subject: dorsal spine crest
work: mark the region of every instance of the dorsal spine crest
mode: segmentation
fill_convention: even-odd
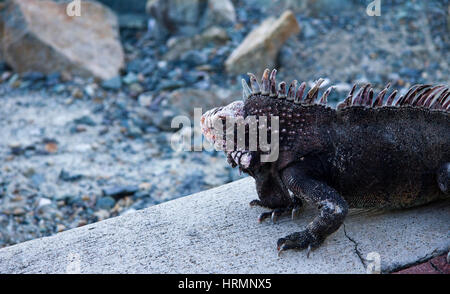
[[[390,106],[401,107],[410,106],[408,107],[426,108],[448,112],[450,108],[450,90],[448,86],[442,85],[432,86],[428,84],[417,84],[408,89],[407,93],[395,100],[398,92],[396,89],[388,95],[390,83],[376,95],[372,86],[368,83],[362,87],[355,93],[357,86],[354,85],[345,99],[337,105],[337,111],[348,107],[361,106],[372,108],[377,108]],[[320,87],[325,80],[320,78],[304,96],[307,84],[303,81],[297,89],[298,84],[297,80],[292,81],[288,89],[286,89],[286,82],[282,81],[277,86],[276,76],[277,72],[276,68],[271,71],[267,68],[263,73],[260,86],[255,75],[249,72],[250,82],[250,87],[245,80],[242,80],[244,101],[251,97],[257,98],[259,96],[264,97],[268,96],[275,101],[286,101],[286,103],[293,103],[299,105],[309,105],[313,104],[328,105],[327,97],[329,96],[333,88],[332,86],[325,91],[318,102],[317,100]],[[388,96],[385,103],[384,101],[385,96]]]

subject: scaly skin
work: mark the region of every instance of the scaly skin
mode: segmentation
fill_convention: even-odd
[[[266,70],[259,85],[254,75],[250,74],[251,89],[244,83],[244,103],[236,103],[229,107],[216,108],[205,114],[202,119],[203,130],[208,139],[216,143],[224,144],[211,125],[229,118],[256,116],[279,116],[279,156],[275,162],[260,162],[262,151],[236,150],[227,151],[229,162],[255,178],[259,200],[252,201],[251,205],[258,205],[270,208],[272,212],[261,214],[259,221],[271,216],[274,221],[291,210],[296,214],[300,210],[302,199],[316,204],[321,212],[304,230],[289,235],[278,240],[278,250],[316,248],[331,234],[339,228],[344,220],[349,208],[402,208],[415,206],[450,197],[450,91],[447,86],[415,85],[403,96],[394,101],[396,91],[387,96],[389,85],[375,97],[368,84],[355,94],[355,86],[346,99],[335,110],[326,105],[326,98],[331,90],[327,89],[317,105],[318,90],[321,80],[304,97],[305,83],[297,89],[297,81],[293,82],[286,94],[286,85],[282,82],[276,91],[275,70],[271,74]]]

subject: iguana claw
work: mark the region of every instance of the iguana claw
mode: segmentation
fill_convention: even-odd
[[[288,245],[284,244],[282,245],[277,247],[278,252],[277,255],[279,257],[281,256],[281,252],[285,251],[289,249],[293,249],[294,248],[290,248]],[[306,255],[308,259],[310,257],[310,253],[312,249],[311,250],[311,245],[309,245],[307,249]]]
[[[291,219],[293,220],[298,217],[302,209],[302,206],[295,206],[292,210],[291,215]]]
[[[309,258],[310,253],[312,249],[317,247],[321,242],[316,239],[307,229],[303,231],[294,233],[287,236],[283,238],[280,238],[277,242],[277,246],[278,254],[279,256],[281,251],[285,251],[291,249],[299,249],[297,250],[307,249],[307,257]]]
[[[259,199],[255,199],[249,202],[250,207],[254,207],[257,206],[261,207],[265,207]]]
[[[283,208],[279,208],[266,212],[261,213],[258,218],[258,222],[260,223],[266,219],[270,217],[273,223],[276,223],[281,216],[291,215],[292,220],[293,219],[298,216],[298,215],[300,211],[300,206],[288,206],[290,207]]]

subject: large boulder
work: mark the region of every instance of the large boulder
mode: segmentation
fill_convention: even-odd
[[[241,98],[241,91],[235,91],[228,89],[215,86],[207,90],[188,88],[184,88],[176,90],[170,93],[164,102],[166,102],[177,109],[182,113],[192,118],[194,115],[194,108],[201,108],[203,112],[215,107],[226,105]]]
[[[300,28],[294,14],[288,10],[281,15],[278,19],[272,17],[267,19],[256,28],[249,33],[243,41],[232,53],[227,59],[225,63],[226,70],[231,73],[240,74],[250,71],[260,74],[266,68],[275,68],[276,58],[280,49],[287,39],[292,35],[300,32]]]
[[[171,123],[174,118],[181,115],[187,117],[192,121],[194,118],[195,108],[201,108],[202,112],[203,113],[212,108],[215,107],[229,104],[231,102],[241,98],[241,90],[233,90],[214,86],[207,90],[188,88],[182,88],[165,94],[165,99],[159,104],[157,109],[149,110],[145,107],[141,108],[138,112],[139,117],[145,122],[150,125],[153,125],[162,130],[167,131],[177,131],[177,128],[172,128]],[[152,104],[153,97],[142,94],[139,98],[139,100],[144,106]]]
[[[295,13],[299,13],[316,18],[319,18],[325,16],[333,16],[338,14],[340,15],[344,12],[353,12],[363,7],[365,9],[368,4],[372,1],[365,1],[343,0],[335,1],[337,0],[304,0],[300,1],[296,0],[288,0],[286,1],[273,1],[268,5],[267,9],[273,9],[275,5],[279,9],[290,9]]]
[[[148,18],[145,11],[146,2],[142,0],[128,0],[126,1],[122,0],[96,0],[109,7],[117,14],[120,28],[131,29],[145,29],[147,25]]]
[[[167,43],[168,51],[163,58],[166,60],[175,60],[181,57],[185,53],[191,50],[198,50],[205,47],[209,44],[213,44],[216,46],[221,46],[225,44],[230,38],[225,29],[218,27],[214,26],[207,29],[202,33],[191,37],[173,37],[169,39]]]
[[[156,23],[153,29],[155,36],[163,38],[174,35],[191,36],[197,34],[206,28],[215,25],[223,25],[235,22],[236,16],[233,4],[230,0],[148,0],[146,8],[147,12],[154,18]]]
[[[208,0],[208,6],[203,17],[202,24],[205,28],[213,25],[228,24],[233,24],[236,20],[236,13],[233,5],[230,0]]]
[[[145,14],[145,8],[146,4],[145,1],[141,0],[126,0],[128,1],[120,0],[96,0],[99,2],[109,7],[114,11],[117,13],[122,14],[128,13],[139,14]]]
[[[38,1],[30,0],[8,0],[0,14],[0,49],[6,62],[17,72],[22,73],[32,71],[42,72],[47,74],[58,71],[62,71],[81,76],[94,76],[105,80],[117,76],[124,63],[124,56],[119,37],[117,19],[115,15],[111,10],[100,4],[92,1],[81,1],[81,16],[68,16],[66,11],[67,3],[59,3],[47,0]]]

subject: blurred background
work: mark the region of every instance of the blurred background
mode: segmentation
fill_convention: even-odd
[[[133,211],[233,181],[242,176],[229,167],[223,154],[215,151],[181,152],[172,149],[170,139],[181,131],[171,128],[170,122],[175,116],[185,115],[193,119],[194,106],[205,110],[241,98],[240,79],[249,71],[260,75],[265,67],[278,69],[278,79],[306,81],[310,84],[321,77],[327,79],[322,87],[337,86],[329,98],[331,105],[343,99],[354,83],[360,84],[371,82],[378,90],[390,81],[394,88],[403,91],[415,83],[449,83],[450,39],[450,4],[449,0],[407,1],[380,1],[380,16],[368,16],[366,9],[372,1],[356,0],[288,0],[284,1],[254,0],[116,0],[81,1],[0,0],[0,247],[55,233]]]

